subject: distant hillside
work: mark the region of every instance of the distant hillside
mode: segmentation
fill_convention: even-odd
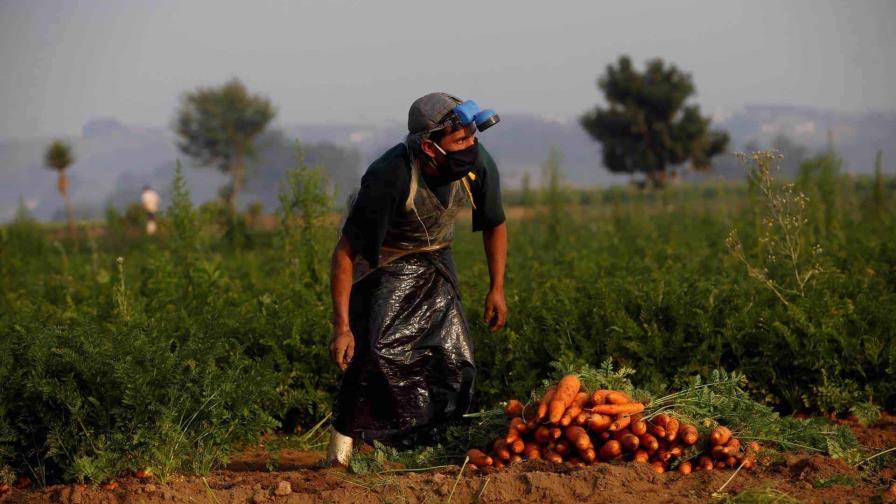
[[[176,150],[174,134],[168,128],[127,126],[107,117],[86,123],[79,137],[65,139],[72,143],[78,160],[70,170],[72,199],[80,214],[99,215],[108,202],[120,207],[136,200],[142,185],[150,184],[166,196],[177,158],[181,158],[196,203],[213,199],[227,178],[212,168],[196,168]],[[883,150],[885,169],[896,157],[896,112],[850,114],[800,107],[774,106],[749,106],[715,123],[732,135],[732,151],[743,150],[749,142],[767,148],[779,134],[804,147],[807,155],[826,147],[830,130],[836,147],[846,161],[846,169],[855,173],[871,173],[876,150]],[[291,125],[266,135],[259,143],[261,153],[250,173],[251,180],[240,202],[261,201],[269,211],[276,207],[277,182],[293,162],[293,141],[299,137],[306,149],[308,162],[326,165],[343,194],[355,186],[365,167],[387,148],[402,140],[406,128],[402,123],[373,126],[347,124],[331,125]],[[553,145],[564,154],[563,170],[568,183],[578,185],[605,185],[626,183],[630,178],[608,173],[601,165],[600,146],[591,140],[576,121],[557,122],[526,114],[505,114],[501,123],[480,136],[497,160],[505,187],[517,187],[526,171],[536,185],[540,180],[540,165]],[[61,200],[55,189],[55,174],[42,166],[42,155],[50,137],[0,142],[0,222],[11,218],[21,196],[39,219],[48,219],[60,216]],[[729,156],[719,161],[717,176],[742,177],[740,169]]]

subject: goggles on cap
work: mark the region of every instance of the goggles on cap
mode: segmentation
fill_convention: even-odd
[[[500,121],[499,115],[492,109],[481,109],[475,101],[471,100],[467,100],[457,105],[449,114],[447,119],[434,128],[425,133],[428,134],[451,125],[467,128],[474,124],[477,130],[481,132],[489,128]]]

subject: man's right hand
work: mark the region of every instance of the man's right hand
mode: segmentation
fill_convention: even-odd
[[[336,364],[342,371],[346,370],[354,354],[355,341],[353,335],[349,327],[343,328],[334,328],[330,344],[330,353],[332,358]]]

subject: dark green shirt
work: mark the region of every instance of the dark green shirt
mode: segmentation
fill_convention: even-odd
[[[379,250],[382,244],[392,216],[403,207],[410,191],[410,162],[404,144],[398,144],[386,152],[369,166],[361,180],[361,186],[342,230],[354,249],[374,268],[378,265]],[[480,143],[478,158],[473,170],[475,177],[470,187],[475,207],[472,213],[472,226],[474,232],[493,228],[503,223],[505,218],[501,200],[499,175],[495,162],[484,146]],[[450,183],[437,184],[430,178],[423,176],[422,180],[445,206],[450,194]]]

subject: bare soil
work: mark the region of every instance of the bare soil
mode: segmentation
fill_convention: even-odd
[[[888,466],[877,474],[868,475],[829,457],[800,453],[768,458],[752,470],[735,473],[731,470],[696,472],[683,477],[677,473],[657,474],[648,466],[634,463],[600,464],[581,469],[538,461],[524,462],[500,471],[476,472],[469,468],[458,478],[458,467],[426,472],[399,472],[353,475],[342,469],[321,467],[322,452],[281,451],[278,471],[270,472],[266,469],[267,455],[264,449],[257,446],[236,454],[227,468],[205,476],[176,476],[164,485],[129,476],[118,478],[115,490],[69,484],[29,490],[13,490],[0,498],[0,503],[61,504],[176,503],[366,503],[405,502],[409,503],[472,502],[494,503],[515,502],[581,502],[633,504],[710,502],[722,497],[763,490],[781,492],[801,502],[836,503],[894,502],[893,487],[896,469]],[[896,417],[887,415],[875,426],[868,428],[849,422],[861,443],[880,450],[896,446]]]

